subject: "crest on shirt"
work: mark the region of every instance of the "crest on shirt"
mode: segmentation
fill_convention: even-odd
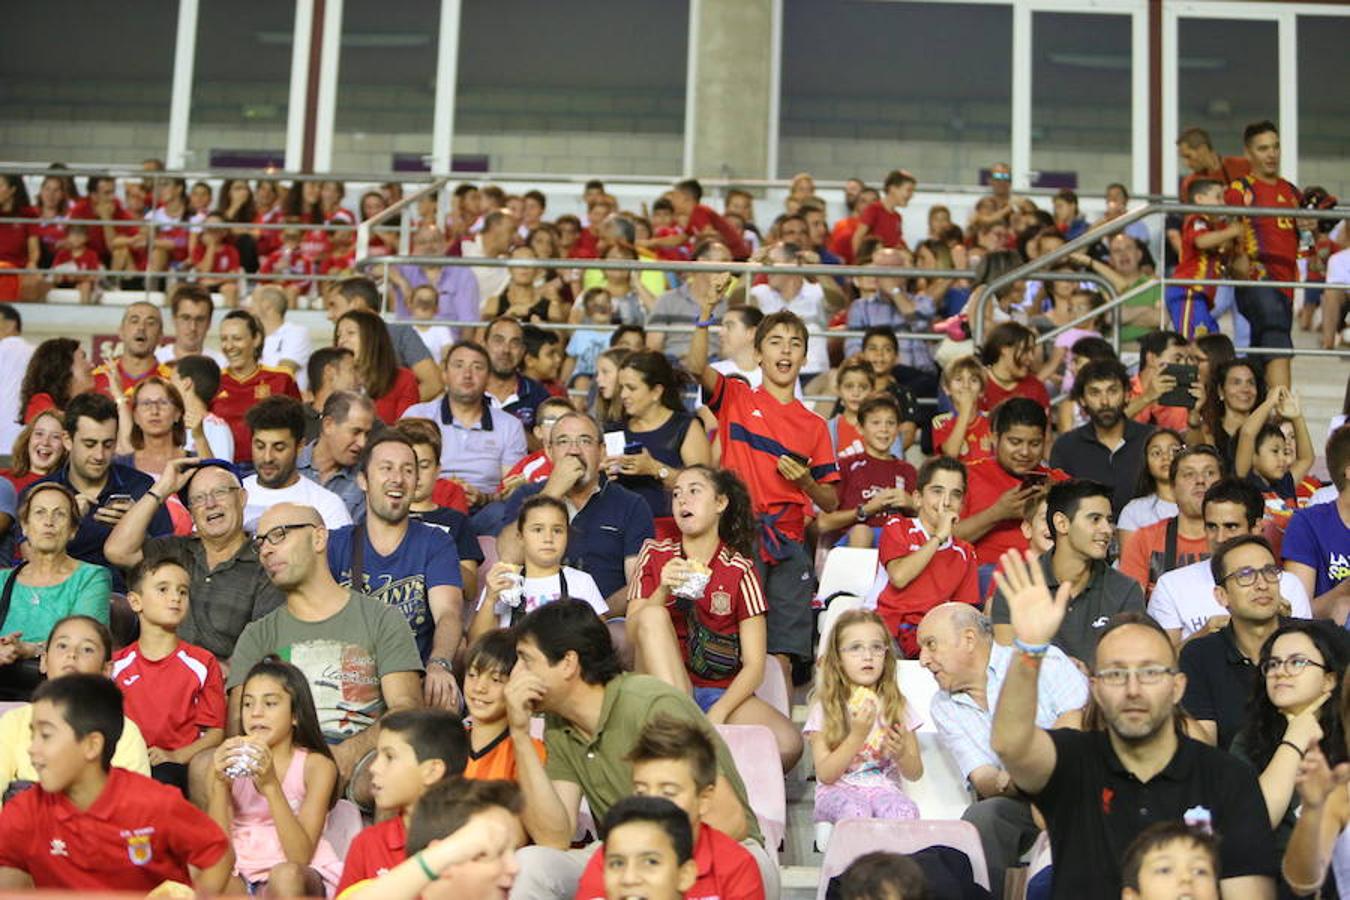
[[[67,845],[64,840],[57,838],[50,841],[50,855],[54,856],[69,857]]]
[[[144,866],[150,863],[153,857],[152,840],[153,828],[139,830],[145,833],[134,833],[126,832],[122,833],[127,843],[127,854],[130,861],[137,866]]]
[[[271,395],[271,386],[266,383],[262,383],[255,386],[254,393],[255,399],[260,400],[267,398]]]
[[[710,597],[710,601],[711,611],[713,615],[723,616],[731,614],[731,598],[729,593],[725,591],[714,591]]]

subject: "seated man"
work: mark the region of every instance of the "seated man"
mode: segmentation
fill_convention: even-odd
[[[343,501],[353,522],[361,522],[365,514],[365,495],[357,482],[357,466],[376,420],[374,403],[366,395],[348,391],[340,391],[329,394],[321,408],[320,429],[316,439],[299,450],[296,463],[298,472],[336,495]]]
[[[299,448],[304,432],[303,408],[300,401],[287,396],[271,396],[249,409],[245,418],[251,434],[252,460],[256,472],[242,480],[247,501],[244,517],[244,530],[255,533],[260,516],[280,502],[313,507],[320,515],[325,528],[332,530],[351,524],[351,516],[341,498],[316,482],[301,475],[297,469]]]

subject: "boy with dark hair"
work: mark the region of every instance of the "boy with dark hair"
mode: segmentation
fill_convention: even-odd
[[[110,677],[122,688],[128,716],[138,724],[146,740],[154,779],[187,789],[187,765],[196,754],[222,743],[226,721],[224,681],[214,653],[183,641],[176,634],[188,612],[190,575],[182,558],[168,553],[144,556],[128,575],[128,603],[139,619],[139,640],[115,654]]]
[[[907,248],[903,233],[903,219],[899,210],[907,206],[917,187],[917,179],[906,171],[898,169],[889,172],[883,184],[882,196],[861,212],[858,225],[852,236],[852,248],[855,258],[868,237],[881,241],[881,246]]]
[[[1190,897],[1196,900],[1216,900],[1219,896],[1219,866],[1218,841],[1209,831],[1182,821],[1157,822],[1139,833],[1127,848],[1121,864],[1123,890],[1120,900],[1171,900],[1178,897]]]
[[[564,356],[561,338],[556,332],[543,329],[527,323],[522,329],[525,349],[522,370],[525,377],[532,379],[542,385],[551,396],[566,399],[566,387],[558,380]]]
[[[849,455],[840,461],[840,509],[818,516],[817,526],[823,534],[844,530],[838,545],[867,548],[876,546],[886,519],[909,505],[910,495],[915,489],[917,473],[911,464],[891,453],[899,431],[900,407],[893,397],[883,393],[864,400],[858,411],[858,421],[863,440],[863,452]]]
[[[661,797],[670,800],[688,817],[693,841],[693,860],[697,867],[697,881],[687,890],[695,897],[717,897],[721,900],[763,900],[765,893],[756,860],[739,843],[702,821],[716,787],[717,771],[716,751],[703,726],[662,715],[650,720],[639,734],[627,759],[633,764],[633,786],[635,795]],[[606,847],[591,855],[576,894],[576,900],[603,900],[605,894]]]
[[[1238,220],[1228,221],[1222,216],[1214,217],[1204,214],[1189,214],[1184,219],[1181,231],[1181,254],[1173,278],[1217,279],[1225,272],[1226,247],[1240,236],[1243,227]],[[1219,327],[1211,313],[1215,298],[1215,285],[1169,284],[1164,295],[1174,328],[1189,341],[1206,334],[1219,333]],[[1185,202],[1197,205],[1217,206],[1223,204],[1225,187],[1220,181],[1201,178],[1190,183]]]
[[[123,730],[122,697],[115,683],[99,675],[74,674],[45,682],[35,693],[33,708],[33,742],[30,749],[40,786],[22,793],[0,811],[0,887],[8,889],[47,888],[149,891],[168,880],[188,884],[198,891],[213,892],[223,889],[234,861],[228,838],[210,817],[190,804],[176,789],[110,765]]]
[[[690,247],[697,241],[715,232],[730,251],[735,260],[745,260],[750,254],[749,246],[744,241],[742,232],[710,207],[702,203],[703,189],[697,180],[687,179],[676,184],[668,195],[677,218],[685,220],[684,231],[687,236]]]
[[[392,869],[408,856],[405,848],[412,811],[431,787],[463,774],[467,758],[468,746],[465,731],[458,717],[444,710],[425,708],[391,712],[380,720],[374,761],[370,765],[371,789],[377,809],[391,815],[387,818],[361,831],[350,844],[337,890],[340,895],[357,882],[377,877]]]
[[[693,836],[689,821],[674,803],[664,798],[633,796],[620,801],[606,815],[600,826],[604,870],[605,900],[618,900],[639,895],[649,900],[682,900],[697,882],[697,865],[693,855]]]
[[[483,635],[468,650],[465,657],[464,698],[470,718],[468,760],[464,773],[465,778],[485,780],[497,779],[516,780],[518,768],[515,757],[515,746],[510,739],[504,690],[517,660],[515,635],[510,629],[496,629]],[[543,740],[532,739],[537,754],[542,762],[548,761]]]

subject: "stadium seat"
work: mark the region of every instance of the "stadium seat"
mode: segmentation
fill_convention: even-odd
[[[985,888],[989,888],[987,867],[978,832],[973,825],[963,822],[914,820],[902,821],[867,819],[852,819],[839,822],[824,853],[817,899],[824,900],[829,879],[842,873],[855,858],[876,851],[907,854],[932,846],[948,846],[965,853],[970,861],[975,881]]]
[[[353,803],[345,799],[339,799],[327,815],[323,836],[328,839],[339,859],[345,858],[349,847],[354,838],[365,826],[365,822],[358,807]]]
[[[787,805],[784,780],[781,768],[777,763],[779,752],[771,730],[761,725],[723,725],[714,726],[728,747],[746,788],[750,805],[757,817],[768,848],[775,854],[782,843],[787,823]],[[775,760],[775,765],[766,765],[765,760]]]
[[[787,717],[792,717],[790,692],[781,667],[773,658],[769,658],[765,668],[764,676],[754,695]]]
[[[972,800],[965,780],[955,763],[942,746],[930,710],[933,697],[938,691],[938,685],[931,673],[922,667],[917,660],[898,660],[897,665],[897,682],[908,703],[913,704],[925,720],[916,735],[924,765],[924,775],[918,781],[906,783],[906,790],[919,807],[922,818],[936,820],[959,819]]]
[[[834,599],[819,617],[818,626],[820,635],[816,653],[817,658],[823,655],[836,620],[845,612],[849,610],[862,608],[864,602],[860,596],[848,594],[841,594]]]
[[[869,548],[835,547],[828,552],[820,577],[817,598],[820,603],[826,601],[835,594],[846,593],[861,598],[865,597],[873,581],[877,566],[878,550]]]

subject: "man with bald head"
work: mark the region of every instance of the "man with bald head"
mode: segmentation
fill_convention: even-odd
[[[1016,789],[990,743],[994,709],[1014,655],[1012,648],[994,643],[991,621],[970,603],[948,602],[933,608],[923,618],[917,632],[921,664],[932,673],[940,688],[930,707],[930,721],[936,722],[942,744],[979,798],[962,816],[980,831],[995,898],[1001,895],[1004,873],[1030,847],[1039,832],[1028,801]],[[1081,713],[1088,696],[1088,681],[1062,650],[1050,647],[1043,666],[1035,718],[1038,727],[1080,728]]]
[[[120,350],[105,355],[105,362],[94,369],[95,389],[108,395],[120,403],[123,395],[128,395],[140,382],[153,375],[167,378],[172,370],[157,361],[156,352],[163,330],[162,317],[158,306],[142,301],[126,306],[118,332]],[[115,382],[120,385],[120,392],[114,392],[111,386]]]
[[[422,699],[421,674],[424,669],[409,625],[398,609],[337,584],[327,563],[328,532],[315,508],[283,502],[268,509],[260,518],[254,543],[260,562],[274,585],[285,595],[286,604],[244,628],[231,659],[227,688],[229,695],[229,735],[240,735],[242,687],[253,664],[274,653],[302,670],[310,684],[321,730],[331,746],[343,782],[348,781],[359,764],[374,751],[376,730],[372,727],[386,711],[419,707]]]

